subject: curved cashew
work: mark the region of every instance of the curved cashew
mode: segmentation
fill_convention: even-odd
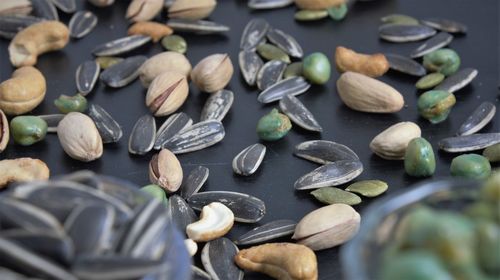
[[[197,243],[191,239],[185,239],[184,242],[187,248],[188,252],[191,255],[189,256],[194,256],[196,253],[198,249]]]
[[[187,226],[186,230],[188,237],[194,241],[198,242],[202,241],[203,242],[209,241],[224,236],[232,228],[234,221],[234,215],[228,207],[219,202],[213,202],[208,205],[203,207],[200,217],[200,220]]]
[[[317,261],[315,253],[306,246],[290,243],[271,243],[253,247],[239,251],[235,257],[235,261],[238,266],[243,269],[264,273],[274,278],[279,279],[304,280],[315,280],[318,276]]]
[[[384,55],[380,53],[369,55],[358,53],[352,50],[340,46],[336,48],[335,59],[337,68],[340,73],[350,71],[360,73],[372,77],[377,77],[381,76],[389,70],[389,63]]]
[[[35,68],[30,66],[26,66],[18,69],[12,74],[12,78],[5,81],[0,84],[0,109],[4,111],[8,115],[18,115],[26,113],[32,110],[40,104],[45,97],[46,89],[46,81],[42,73]]]
[[[11,42],[8,48],[11,62],[15,67],[26,66],[32,66],[36,64],[38,55],[51,51],[62,49],[69,42],[69,30],[64,24],[58,21],[43,21],[32,25],[17,33]]]
[[[42,161],[37,159],[27,158],[16,158],[18,159],[6,160],[0,160],[0,189],[8,184],[12,182],[20,182],[38,180],[48,180],[50,172],[46,164]]]

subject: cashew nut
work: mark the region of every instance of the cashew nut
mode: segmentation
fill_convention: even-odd
[[[46,164],[42,161],[37,159],[27,158],[17,158],[19,159],[5,160],[0,161],[0,189],[4,187],[8,184],[12,182],[20,182],[36,180],[45,180],[49,178],[49,174],[50,172]]]
[[[235,261],[238,266],[243,269],[260,272],[277,279],[306,280],[315,280],[318,276],[317,261],[315,253],[306,246],[292,243],[271,243],[257,246],[239,251],[235,257]]]
[[[189,256],[194,256],[196,253],[198,249],[197,243],[191,239],[185,239],[184,241],[185,245],[187,247],[188,253],[191,255]]]
[[[62,49],[69,42],[69,30],[64,24],[58,21],[41,21],[43,22],[36,23],[18,32],[11,42],[8,48],[11,62],[15,67],[26,66],[32,66],[36,64],[38,55],[51,51]]]
[[[35,68],[30,66],[22,67],[13,72],[12,78],[5,81],[0,84],[0,109],[4,111],[8,115],[18,115],[26,113],[32,110],[40,104],[45,97],[46,89],[46,82],[42,73]]]
[[[369,55],[358,53],[352,50],[340,46],[336,48],[335,59],[337,68],[340,73],[350,71],[360,73],[372,77],[377,77],[381,76],[389,70],[389,63],[384,55],[380,53]]]
[[[204,206],[200,216],[200,220],[187,226],[186,231],[189,238],[197,242],[205,242],[224,236],[232,228],[234,221],[234,213],[226,206],[219,202],[213,202],[208,205]]]

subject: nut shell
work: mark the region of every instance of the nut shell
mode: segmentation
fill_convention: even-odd
[[[391,126],[383,131],[379,134],[371,141],[370,145],[370,149],[376,154],[381,157],[385,159],[392,160],[403,160],[405,155],[406,149],[409,143],[412,139],[417,138],[421,136],[421,131],[420,127],[416,124],[412,122],[401,122]]]
[[[178,190],[182,183],[183,177],[183,171],[180,163],[176,156],[173,153],[166,149],[162,149],[158,155],[154,155],[149,165],[149,176],[151,184],[156,184],[162,187],[167,193],[172,193]]]
[[[386,73],[389,69],[389,63],[384,54],[379,53],[371,55],[362,54],[346,48],[340,46],[336,48],[335,59],[337,70],[341,73],[349,71],[360,73],[366,75],[370,77],[377,77],[381,76]]]
[[[215,0],[195,0],[197,1],[189,0],[176,0],[168,10],[168,18],[177,18],[193,20],[198,20],[203,19],[207,17],[212,13],[215,8],[217,4]]]
[[[45,180],[49,178],[50,173],[49,169],[46,164],[42,161],[37,159],[27,158],[16,158],[18,159],[4,160],[0,160],[0,189],[10,183],[15,182],[22,182],[36,180]]]
[[[0,153],[4,151],[9,141],[10,134],[8,121],[5,115],[1,109],[0,110]]]
[[[328,8],[331,7],[340,5],[346,2],[345,0],[295,0],[295,4],[301,9],[306,10],[323,10]]]
[[[132,0],[129,5],[126,12],[126,18],[134,22],[144,21],[148,21],[154,18],[163,8],[164,0]]]
[[[59,123],[57,129],[57,134],[61,145],[64,150],[71,158],[82,161],[87,162],[95,160],[101,157],[103,152],[103,145],[101,137],[92,119],[86,115],[78,112],[71,112],[64,117]]]
[[[191,79],[200,90],[210,93],[214,93],[224,88],[229,82],[233,74],[233,66],[230,57],[226,54],[214,54],[209,56],[208,56],[199,62],[193,69],[191,73]]]
[[[155,78],[148,89],[146,97],[146,105],[155,116],[166,116],[176,111],[180,107],[181,107],[187,98],[189,91],[187,80],[185,76],[177,72],[168,71]]]
[[[20,115],[29,112],[35,108],[41,103],[45,96],[46,90],[46,81],[42,73],[34,67],[26,66],[18,69],[12,74],[12,78],[7,80],[0,84],[0,109],[4,111],[5,114],[10,115]]]
[[[188,59],[182,54],[176,52],[170,51],[166,51],[153,56],[147,60],[143,63],[139,70],[139,76],[143,86],[148,87],[154,79],[159,75],[165,72],[170,71],[177,72],[187,77],[190,74],[192,67]]]

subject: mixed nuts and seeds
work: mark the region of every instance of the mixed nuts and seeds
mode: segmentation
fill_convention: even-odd
[[[0,273],[14,273],[58,279],[123,279],[148,277],[159,279],[166,274],[163,261],[168,254],[169,244],[164,233],[171,221],[185,234],[186,255],[196,256],[199,243],[206,242],[199,254],[205,271],[193,265],[191,273],[200,279],[243,279],[244,270],[260,272],[279,279],[318,279],[318,263],[314,252],[343,244],[356,235],[362,218],[352,206],[385,193],[390,186],[379,178],[353,181],[363,173],[364,166],[357,154],[348,146],[328,140],[306,140],[295,147],[293,155],[322,165],[298,178],[293,186],[296,191],[310,190],[311,197],[326,205],[304,216],[300,221],[276,220],[258,226],[233,241],[223,237],[238,223],[258,223],[267,212],[263,199],[243,193],[227,191],[200,191],[209,176],[209,169],[201,165],[184,175],[180,155],[216,145],[225,138],[224,118],[239,97],[227,87],[234,74],[233,63],[228,53],[212,53],[193,65],[187,57],[188,43],[179,33],[211,34],[228,32],[229,27],[206,19],[217,8],[216,0],[131,0],[125,16],[132,23],[126,34],[96,46],[91,52],[97,58],[80,63],[74,77],[78,93],[72,96],[62,95],[52,102],[61,114],[26,115],[44,101],[47,85],[44,75],[36,67],[38,55],[65,48],[70,38],[83,38],[98,25],[98,17],[89,11],[77,11],[74,0],[10,0],[0,3],[0,37],[11,40],[8,49],[11,64],[16,68],[11,77],[0,84],[0,153],[5,150],[11,138],[16,145],[34,145],[55,132],[65,153],[76,161],[89,162],[105,156],[105,144],[119,142],[123,135],[122,127],[104,108],[91,102],[91,93],[100,81],[108,87],[123,88],[138,79],[146,89],[145,106],[151,111],[137,120],[128,138],[128,153],[138,156],[150,155],[149,183],[140,190],[149,195],[130,201],[108,186],[109,182],[92,173],[78,173],[47,182],[30,182],[49,179],[49,167],[37,158],[0,159],[0,189],[12,185],[0,199],[0,255],[14,257],[21,251],[26,257],[19,266],[0,263]],[[320,52],[306,53],[289,31],[277,29],[261,18],[252,19],[241,33],[238,67],[246,84],[259,90],[256,102],[280,104],[259,119],[255,132],[264,143],[247,143],[232,160],[232,171],[239,176],[251,176],[259,170],[266,157],[266,142],[282,140],[296,126],[319,138],[323,128],[308,108],[297,96],[306,93],[312,87],[330,82],[333,62],[340,76],[335,85],[340,99],[349,109],[367,113],[389,114],[401,111],[405,105],[404,95],[392,86],[378,79],[390,70],[417,77],[416,89],[428,90],[419,96],[417,109],[421,117],[436,125],[453,115],[452,108],[458,102],[454,94],[474,80],[479,71],[472,68],[462,68],[460,55],[449,47],[456,33],[467,33],[467,27],[461,23],[441,18],[417,19],[407,15],[393,14],[382,18],[378,32],[381,39],[394,43],[427,40],[408,55],[377,52],[366,54],[338,45],[332,59]],[[465,119],[456,135],[439,141],[439,149],[449,153],[462,153],[483,150],[483,154],[462,154],[452,160],[449,171],[452,176],[485,179],[492,173],[492,164],[500,160],[500,133],[477,133],[496,117],[496,105],[485,101]],[[436,157],[433,147],[424,137],[431,137],[414,122],[400,121],[382,131],[367,145],[381,159],[403,161],[406,174],[415,177],[430,177],[436,172]],[[256,10],[282,8],[295,3],[299,10],[294,14],[297,21],[343,20],[354,0],[249,0],[248,7]],[[198,122],[179,110],[189,97],[190,83],[209,95]],[[150,43],[161,44],[166,51],[151,57],[126,54]],[[58,247],[44,259],[47,248],[36,246],[35,239]],[[59,21],[58,10],[73,14],[67,26]],[[111,6],[115,0],[89,0],[95,7]],[[169,12],[166,24],[154,21],[164,8]],[[23,222],[13,218],[9,209],[23,215]],[[156,117],[168,117],[157,130]],[[87,237],[81,232],[89,227],[97,230]],[[290,236],[295,242],[273,242]],[[92,201],[87,205],[79,205],[81,200]]]

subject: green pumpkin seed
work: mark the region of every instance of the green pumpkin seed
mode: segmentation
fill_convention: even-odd
[[[264,58],[268,60],[279,60],[287,63],[291,63],[290,58],[287,53],[284,52],[284,51],[277,47],[273,45],[265,43],[266,44],[262,44],[257,47],[257,52]]]
[[[404,164],[406,173],[411,176],[418,177],[424,177],[431,176],[435,173],[436,165],[435,158],[432,146],[428,141],[423,138],[415,138],[409,142],[405,153]]]
[[[349,205],[356,205],[361,203],[361,199],[358,195],[333,187],[324,187],[313,191],[311,193],[317,200],[323,203],[328,204],[332,204],[341,203]]]
[[[296,62],[289,64],[286,68],[283,74],[283,79],[287,79],[293,77],[297,77],[302,76],[302,71],[303,63],[301,62]]]
[[[123,58],[117,57],[101,56],[103,57],[97,57],[95,60],[99,65],[101,69],[106,69],[124,60]]]
[[[483,201],[479,201],[472,204],[465,209],[464,213],[469,217],[475,220],[488,220],[495,221],[499,216],[500,218],[500,214],[496,214],[496,209],[495,204],[489,203]]]
[[[500,203],[500,169],[495,169],[484,185],[481,190],[481,197],[484,201],[491,202],[492,202],[493,206],[499,207],[498,206]],[[498,211],[497,210],[497,214],[499,218],[499,223],[500,221],[500,212]]]
[[[458,70],[461,63],[461,60],[459,56],[454,50],[446,48],[442,48],[444,49],[439,49],[425,55],[424,54],[423,63],[424,67],[433,72],[439,72],[445,75],[445,76],[449,76],[453,74]]]
[[[382,23],[390,24],[407,25],[419,25],[419,21],[416,19],[410,16],[401,14],[391,14],[381,18]]]
[[[366,197],[375,197],[380,195],[385,192],[388,188],[388,184],[386,182],[379,180],[362,180],[364,181],[359,181],[352,184],[348,186],[345,190],[351,192],[357,193],[362,195]]]
[[[419,79],[415,85],[417,89],[421,89],[423,90],[432,88],[436,86],[441,83],[444,79],[445,77],[446,76],[441,73],[437,72],[436,73],[432,73],[425,76]]]
[[[478,223],[476,228],[477,242],[477,253],[478,261],[483,269],[487,271],[500,271],[500,255],[499,251],[500,247],[500,226],[491,221],[483,221]]]
[[[381,271],[381,279],[389,280],[416,279],[453,279],[452,275],[450,274],[437,256],[431,252],[424,250],[409,250],[407,251],[397,252],[389,258],[385,259]],[[430,274],[432,277],[428,278]]]
[[[161,41],[162,46],[167,50],[176,52],[184,54],[187,50],[187,43],[183,37],[174,34],[174,35],[165,36]]]
[[[257,125],[257,133],[260,138],[266,141],[275,141],[280,139],[286,135],[292,126],[290,120],[286,115],[279,113],[277,109],[273,109],[270,113],[262,117],[259,121]]]
[[[452,108],[456,102],[455,96],[451,92],[436,90],[426,92],[419,97],[417,105],[420,115],[434,124],[444,121],[448,116]]]
[[[346,14],[347,14],[348,10],[347,4],[343,3],[343,4],[336,6],[331,7],[327,9],[328,15],[334,20],[339,21],[345,18]]]
[[[37,116],[19,116],[12,119],[10,123],[10,132],[15,142],[16,143],[24,146],[28,146],[40,141],[44,139],[46,135],[48,126],[46,122],[41,118]]]
[[[87,110],[87,106],[88,104],[86,98],[80,94],[73,96],[62,95],[57,99],[54,102],[55,106],[59,109],[60,112],[66,114],[72,112],[84,112]]]
[[[318,52],[311,54],[304,58],[303,63],[303,76],[313,84],[323,84],[327,83],[330,78],[331,72],[331,66],[328,57],[322,53]]]
[[[491,173],[491,166],[487,158],[477,154],[464,154],[453,158],[450,168],[451,175],[457,177],[461,177],[477,179],[484,179],[488,177]]]
[[[329,13],[325,10],[301,10],[297,12],[296,12],[294,16],[295,19],[299,21],[314,21],[322,19],[327,17]]]
[[[500,143],[493,145],[486,148],[483,152],[483,156],[487,158],[490,162],[499,162],[500,160]]]
[[[149,194],[155,198],[159,200],[166,206],[168,205],[168,199],[167,199],[165,191],[159,186],[155,184],[151,184],[143,187],[140,190],[144,192]]]

